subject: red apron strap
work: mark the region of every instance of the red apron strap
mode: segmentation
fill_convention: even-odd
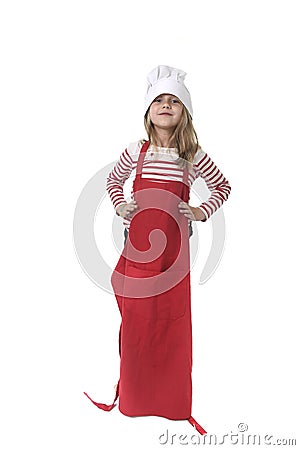
[[[140,152],[137,164],[136,173],[136,178],[141,178],[142,169],[143,163],[145,156],[147,150],[150,144],[150,141],[146,141],[143,145],[140,151]]]
[[[202,435],[204,435],[208,433],[201,427],[202,426],[198,424],[192,416],[188,419],[188,420],[191,425]]]
[[[119,383],[118,381],[115,397],[113,402],[111,405],[107,405],[102,403],[94,402],[96,401],[92,400],[90,396],[85,392],[83,393],[90,399],[92,403],[100,409],[104,410],[105,411],[110,411],[115,407],[116,401],[119,395]]]

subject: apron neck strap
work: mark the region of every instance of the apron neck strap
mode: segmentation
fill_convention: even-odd
[[[137,165],[136,175],[139,179],[141,176],[143,163],[145,156],[147,150],[150,144],[150,141],[146,141],[143,145],[140,151],[140,152]]]

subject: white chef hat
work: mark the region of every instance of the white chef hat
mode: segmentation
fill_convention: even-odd
[[[159,65],[148,74],[147,79],[148,83],[147,90],[145,97],[144,108],[144,113],[146,113],[153,100],[158,96],[162,94],[169,94],[174,95],[180,99],[192,117],[193,113],[191,98],[189,92],[184,84],[186,73],[181,70],[171,67],[163,65]]]

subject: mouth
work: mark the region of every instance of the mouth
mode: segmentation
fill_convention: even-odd
[[[158,115],[163,115],[172,116],[172,114],[168,113],[161,113]]]

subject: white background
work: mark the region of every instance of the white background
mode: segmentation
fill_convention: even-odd
[[[219,435],[236,433],[239,422],[248,424],[250,434],[272,435],[277,438],[300,438],[297,434],[299,362],[298,331],[299,271],[299,183],[299,18],[297,1],[200,1],[155,0],[149,1],[2,1],[0,14],[1,52],[1,309],[1,449],[42,449],[183,448],[177,438],[181,434],[193,435],[193,428],[185,421],[177,423],[160,418],[127,418],[115,408],[110,414],[100,411],[81,393],[86,390],[99,401],[110,403],[113,397],[113,386],[118,380],[118,339],[119,316],[114,297],[97,287],[82,270],[75,253],[72,231],[74,210],[82,188],[98,170],[117,159],[128,143],[145,136],[143,125],[143,103],[147,73],[160,63],[174,66],[187,71],[186,83],[193,98],[195,127],[201,144],[232,184],[232,193],[224,208],[227,237],[225,251],[218,269],[207,283],[199,286],[200,264],[192,270],[193,326],[194,332],[193,415],[207,431]],[[112,204],[100,213],[104,224],[111,224],[114,216]],[[158,437],[167,431],[177,436],[172,444],[160,445]],[[209,236],[210,222],[196,225],[200,236]],[[107,253],[114,250],[108,235],[101,237]],[[97,220],[97,236],[102,223]]]

